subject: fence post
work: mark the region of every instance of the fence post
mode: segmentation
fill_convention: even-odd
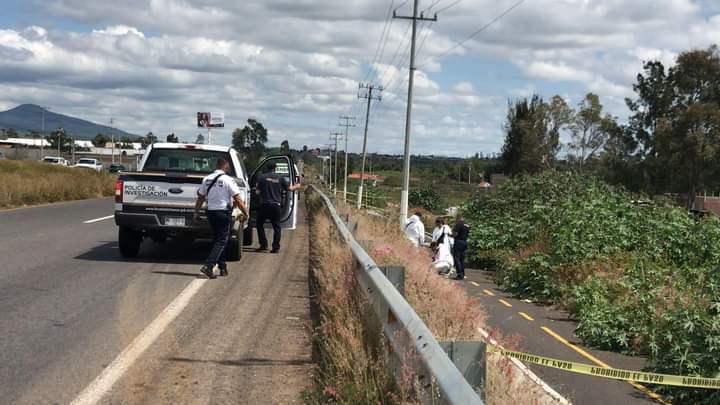
[[[405,297],[405,268],[401,266],[380,266],[379,268],[385,276],[402,296]]]
[[[485,342],[479,341],[439,341],[440,345],[452,361],[468,382],[480,395],[484,400],[484,392],[486,377],[486,346]]]

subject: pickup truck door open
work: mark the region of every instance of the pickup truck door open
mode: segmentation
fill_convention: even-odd
[[[275,173],[287,178],[289,184],[293,185],[297,183],[299,177],[295,170],[295,166],[292,159],[287,156],[271,156],[262,160],[252,174],[250,178],[251,196],[251,202],[250,207],[253,220],[257,217],[257,210],[262,206],[262,201],[260,197],[256,192],[256,183],[259,175],[268,171],[267,167],[270,162],[276,163]],[[281,219],[280,224],[283,229],[296,229],[297,215],[298,193],[294,191],[282,191],[281,214]]]

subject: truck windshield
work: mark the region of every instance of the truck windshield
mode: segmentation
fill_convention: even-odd
[[[194,149],[152,149],[142,170],[147,171],[178,172],[189,173],[206,174],[214,172],[218,158],[223,158],[231,162],[229,153],[225,152]],[[228,174],[232,176],[236,176],[232,167]]]

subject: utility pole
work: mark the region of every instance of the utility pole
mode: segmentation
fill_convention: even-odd
[[[362,158],[360,184],[358,191],[357,208],[360,209],[362,205],[362,196],[364,184],[366,157],[367,153],[367,138],[371,101],[374,99],[381,102],[381,96],[377,95],[373,96],[373,91],[377,90],[379,92],[383,91],[383,86],[376,86],[372,84],[367,84],[361,83],[359,86],[359,91],[358,98],[363,99],[367,99],[366,119],[365,122],[363,143]],[[367,91],[361,94],[360,89],[366,89]]]
[[[345,147],[344,151],[345,163],[344,179],[343,192],[343,199],[344,203],[347,203],[347,189],[348,167],[348,147],[349,127],[355,127],[354,123],[350,123],[351,120],[355,120],[355,116],[340,116],[339,119],[345,121],[345,123],[338,123],[339,126],[345,127]]]
[[[408,19],[412,21],[412,30],[408,90],[405,132],[404,155],[403,182],[403,188],[401,194],[400,220],[401,224],[407,220],[410,173],[410,148],[411,120],[413,85],[414,87],[415,59],[416,40],[417,30],[417,21],[429,21],[433,22],[437,21],[436,13],[433,18],[425,18],[422,12],[418,17],[418,6],[419,0],[414,0],[413,12],[413,16],[398,16],[395,9],[393,12],[393,18],[402,19]]]
[[[332,144],[326,144],[328,153],[328,158],[329,165],[328,169],[329,189],[332,190],[333,184],[333,180],[332,171],[333,167],[332,156]]]
[[[335,164],[333,174],[334,172],[334,186],[333,193],[336,197],[337,193],[337,189],[338,167],[338,162],[337,158],[338,150],[338,138],[344,135],[340,132],[330,132],[331,139],[334,139],[334,156]]]

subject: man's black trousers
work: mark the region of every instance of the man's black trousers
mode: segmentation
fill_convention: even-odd
[[[271,223],[274,231],[273,236],[272,250],[280,250],[281,232],[280,222],[281,212],[281,207],[277,204],[263,204],[258,211],[256,222],[259,243],[261,248],[268,248],[268,243],[265,232],[264,226],[265,222],[269,220]]]
[[[467,248],[467,242],[464,240],[457,240],[457,238],[454,242],[453,251],[454,260],[456,271],[458,276],[464,276],[465,272],[465,255]]]
[[[216,264],[221,268],[226,268],[226,248],[231,237],[232,220],[231,211],[227,210],[214,210],[212,211],[207,211],[207,217],[213,233],[213,246],[209,255],[206,261],[206,264],[211,267]]]

